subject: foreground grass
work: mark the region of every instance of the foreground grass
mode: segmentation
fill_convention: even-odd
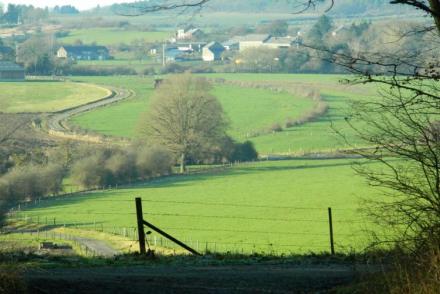
[[[143,197],[145,218],[149,221],[202,251],[237,252],[249,253],[256,252],[277,253],[299,253],[329,251],[327,212],[327,207],[333,207],[336,247],[339,252],[354,249],[362,249],[366,243],[368,236],[363,230],[371,227],[358,210],[360,197],[372,197],[377,193],[365,185],[362,179],[354,176],[348,159],[339,160],[297,160],[274,162],[264,162],[238,166],[218,173],[168,177],[134,187],[93,193],[51,201],[45,201],[22,212],[28,217],[56,218],[57,223],[77,226],[81,229],[112,231],[124,230],[133,232],[136,225],[134,197]]]
[[[109,94],[108,90],[94,85],[74,83],[70,82],[40,81],[42,82],[0,83],[0,108],[2,112],[16,113],[23,112],[53,112],[87,103],[103,98]]]

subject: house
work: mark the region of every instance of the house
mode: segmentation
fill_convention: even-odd
[[[25,79],[25,72],[23,67],[13,62],[9,61],[0,61],[0,81],[24,81]]]
[[[62,58],[74,60],[106,60],[110,59],[109,50],[104,46],[94,46],[81,45],[77,46],[63,46],[58,49],[57,54],[57,58]]]
[[[271,36],[267,34],[251,34],[245,36],[239,37],[239,50],[242,51],[251,48],[257,48],[263,45]]]
[[[202,59],[205,61],[212,61],[221,60],[221,56],[225,49],[220,43],[214,41],[206,45],[202,50]]]
[[[176,40],[188,40],[197,39],[203,37],[204,35],[203,31],[197,28],[194,28],[189,30],[181,29],[177,30],[176,36]]]
[[[0,46],[0,60],[14,60],[15,58],[14,54],[14,50],[12,48],[5,46]]]

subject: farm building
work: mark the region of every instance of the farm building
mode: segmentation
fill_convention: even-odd
[[[0,61],[0,81],[24,81],[25,79],[25,72],[23,67],[13,62],[7,61]]]
[[[263,45],[268,48],[278,49],[279,48],[289,48],[296,42],[296,38],[288,37],[272,37],[265,41]]]
[[[225,49],[229,51],[232,50],[239,50],[239,39],[236,37],[233,38],[223,43],[222,44]]]
[[[57,54],[57,58],[67,58],[73,60],[106,60],[110,59],[109,49],[104,46],[89,46],[82,45],[78,46],[63,46],[58,49]]]
[[[202,55],[202,59],[205,61],[210,61],[221,60],[221,56],[225,49],[220,43],[214,41],[208,44],[204,47],[203,46]]]
[[[239,50],[241,51],[245,50],[249,48],[257,48],[263,46],[263,44],[272,36],[265,34],[251,34],[239,38]]]

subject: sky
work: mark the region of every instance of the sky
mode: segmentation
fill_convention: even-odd
[[[37,7],[53,7],[57,5],[73,5],[79,9],[83,10],[95,7],[98,5],[102,6],[109,5],[114,3],[131,2],[135,2],[132,0],[0,0],[0,4],[1,3],[5,4],[5,7],[8,3],[15,4],[22,4],[33,5]]]

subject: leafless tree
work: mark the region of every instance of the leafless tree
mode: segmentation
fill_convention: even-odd
[[[146,135],[146,139],[153,144],[164,146],[178,156],[182,174],[185,170],[185,166],[188,156],[196,157],[216,145],[219,145],[225,136],[225,129],[227,125],[223,110],[219,101],[209,93],[210,88],[210,84],[204,79],[192,76],[188,73],[171,77],[164,81],[154,95],[151,101],[150,106],[145,118],[141,120],[140,131]]]

